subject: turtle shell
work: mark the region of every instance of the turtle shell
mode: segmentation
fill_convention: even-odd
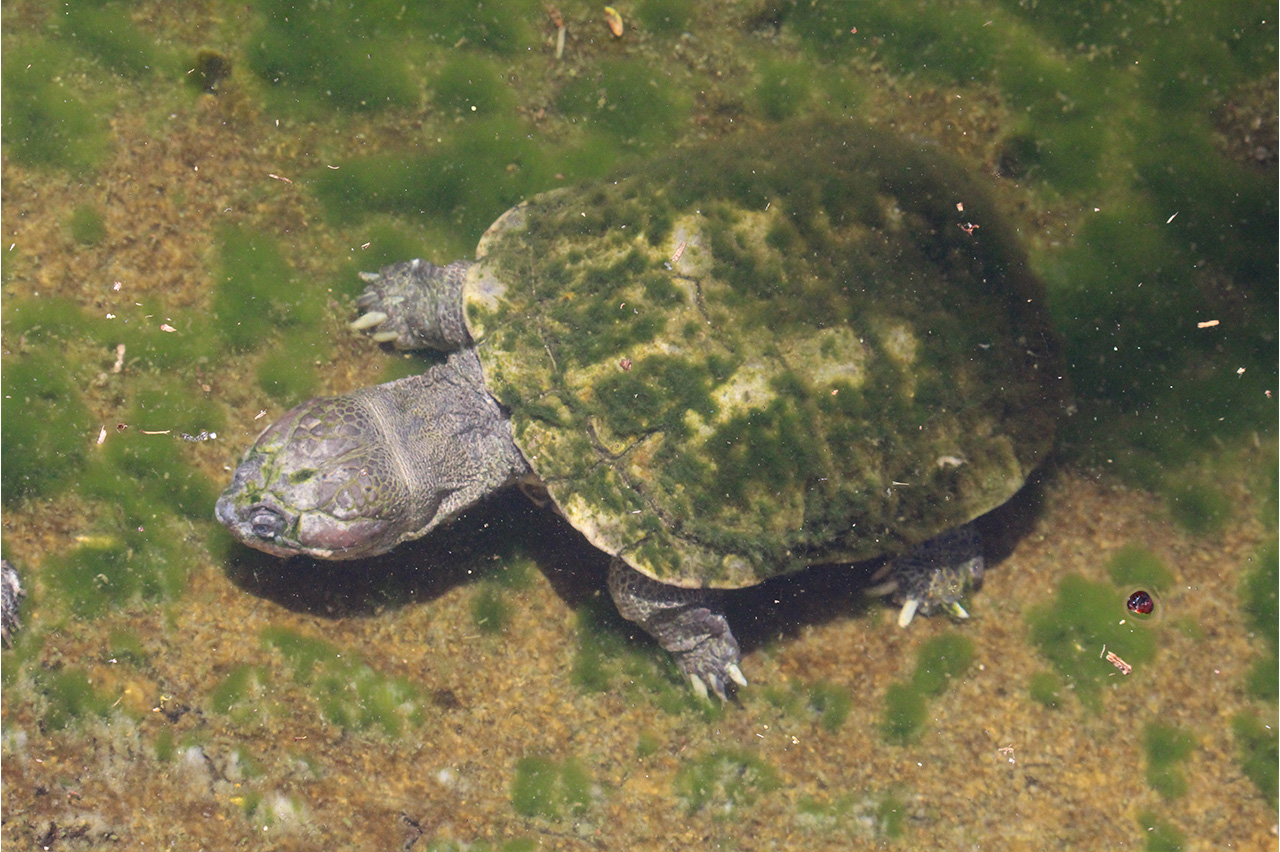
[[[913,143],[850,125],[814,124],[675,153],[605,184],[558,190],[535,197],[504,214],[483,237],[465,286],[465,313],[491,392],[510,411],[516,441],[566,517],[596,546],[660,581],[685,587],[742,587],[810,565],[895,553],[1006,502],[1050,447],[1063,387],[1039,284],[987,196],[953,163]]]

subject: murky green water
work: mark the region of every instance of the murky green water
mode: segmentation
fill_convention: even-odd
[[[3,657],[4,841],[18,848],[823,848],[1273,849],[1276,817],[1276,35],[1273,6],[1261,3],[785,2],[617,4],[625,33],[613,37],[597,4],[560,4],[565,41],[542,3],[80,3],[3,3],[3,554],[24,573],[23,629]],[[237,546],[212,519],[212,504],[239,455],[268,421],[299,400],[417,372],[424,362],[381,353],[346,329],[361,271],[411,257],[468,258],[482,229],[516,200],[702,139],[783,132],[790,118],[848,115],[950,151],[996,194],[1044,281],[1077,396],[1044,478],[985,524],[990,571],[965,625],[932,620],[903,631],[840,570],[816,571],[736,595],[729,603],[752,685],[727,707],[699,706],[656,647],[612,613],[599,556],[557,519],[512,494],[474,511],[449,532],[364,564],[282,562]],[[1139,587],[1156,593],[1154,618],[1132,619],[1124,602]]]

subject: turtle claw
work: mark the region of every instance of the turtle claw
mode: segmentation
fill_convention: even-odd
[[[730,682],[740,687],[749,685],[736,663],[721,659],[713,659],[694,655],[684,656],[677,655],[676,660],[678,666],[686,675],[695,693],[700,700],[709,700],[711,693],[723,702],[728,700],[727,688]]]
[[[898,619],[898,625],[903,628],[908,627],[921,607],[923,602],[921,598],[914,597],[904,600]],[[937,603],[936,608],[953,618],[961,620],[970,618],[969,613],[956,601]]]
[[[700,700],[709,702],[711,692],[721,701],[728,701],[726,687],[729,680],[741,687],[748,686],[747,682],[737,665],[730,663],[725,667],[724,676],[708,672],[701,675],[690,673],[689,680],[693,690]]]
[[[740,653],[737,641],[733,636],[723,615],[701,608],[686,612],[682,627],[689,632],[669,634],[663,644],[672,654],[679,668],[688,678],[699,698],[706,699],[712,693],[723,702],[728,700],[726,689],[730,682],[745,687],[747,682],[738,665]]]
[[[385,312],[379,311],[369,311],[350,323],[349,326],[353,331],[362,331],[381,324],[387,320],[388,316]]]
[[[972,524],[965,524],[925,542],[882,566],[871,578],[875,584],[866,590],[867,594],[885,595],[902,606],[897,620],[900,627],[906,628],[917,614],[927,616],[935,612],[942,612],[956,619],[967,619],[970,615],[958,601],[961,597],[981,584],[984,566],[980,543],[976,529]]]
[[[908,627],[914,618],[921,603],[921,599],[913,597],[904,601],[903,605],[898,618],[898,623],[899,627],[904,628]]]

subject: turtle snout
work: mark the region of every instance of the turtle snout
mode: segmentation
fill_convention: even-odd
[[[215,516],[220,523],[229,528],[233,527],[238,521],[234,497],[229,490],[220,496],[216,502],[215,507]]]
[[[243,496],[230,489],[217,500],[215,507],[215,516],[239,542],[253,548],[283,558],[291,557],[303,551],[289,539],[288,532],[293,521],[285,512],[278,508],[259,503],[246,505],[236,499]]]

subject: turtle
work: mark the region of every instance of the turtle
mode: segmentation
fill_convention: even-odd
[[[1066,391],[1041,285],[989,195],[957,163],[923,143],[847,121],[825,120],[759,130],[667,152],[607,180],[548,190],[510,208],[480,237],[473,260],[438,266],[418,258],[366,273],[352,328],[394,350],[435,350],[437,360],[417,376],[302,403],[265,429],[243,457],[215,512],[239,541],[272,554],[340,560],[369,558],[436,530],[498,490],[513,486],[550,505],[609,559],[607,585],[620,613],[655,637],[701,697],[745,686],[740,649],[724,613],[724,593],[819,564],[854,564],[884,557],[880,591],[902,605],[899,623],[937,611],[968,617],[960,599],[980,584],[985,562],[973,521],[1014,496],[1050,449]]]

